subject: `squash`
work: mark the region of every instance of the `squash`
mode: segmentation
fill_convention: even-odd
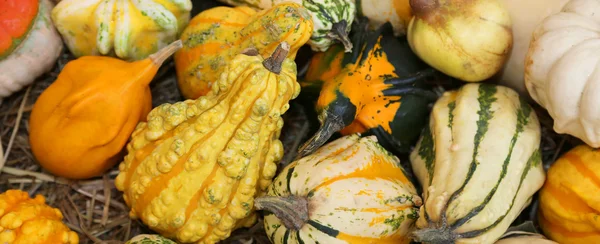
[[[525,59],[533,32],[536,26],[544,20],[547,16],[559,12],[564,4],[569,0],[501,0],[501,2],[508,11],[512,24],[513,43],[511,53],[502,70],[494,80],[497,80],[498,84],[511,88],[518,92],[521,96],[529,96],[525,87],[524,80]]]
[[[600,86],[600,77],[597,72],[600,59],[598,52],[600,48],[600,18],[596,11],[600,6],[600,2],[591,0],[570,0],[559,13],[551,15],[538,25],[533,35],[525,61],[526,66],[524,76],[526,88],[533,99],[548,111],[549,115],[554,119],[553,129],[558,133],[570,134],[580,139],[592,147],[600,147],[600,120],[598,107]]]
[[[293,2],[301,5],[308,10],[311,19],[314,23],[314,27],[310,39],[307,43],[313,51],[322,52],[327,50],[334,43],[339,42],[343,44],[346,52],[350,52],[353,46],[348,37],[355,17],[356,11],[355,0],[218,0],[221,2],[236,6],[245,6],[257,11],[270,9],[284,2]]]
[[[499,241],[495,242],[495,244],[558,244],[558,243],[547,239],[546,237],[540,234],[528,232],[520,231],[507,232],[507,233],[503,235]]]
[[[215,7],[201,12],[192,19],[181,35],[184,47],[174,55],[179,88],[185,98],[194,99],[204,95],[211,90],[214,83],[219,77],[224,67],[238,54],[248,48],[255,48],[265,59],[274,51],[278,44],[285,41],[291,46],[288,56],[291,59],[295,59],[298,49],[308,41],[313,29],[313,22],[306,9],[295,3],[289,2],[279,4],[268,10],[257,12],[247,7]]]
[[[103,56],[84,56],[67,63],[58,76],[56,81],[43,91],[33,106],[29,122],[29,139],[32,152],[41,166],[55,175],[72,179],[83,179],[99,176],[118,162],[123,155],[121,153],[129,137],[140,120],[144,120],[153,105],[149,85],[162,63],[182,46],[181,41],[177,41],[144,59],[130,63],[113,57]]]
[[[358,134],[352,134],[338,139],[320,148],[313,154],[293,162],[284,168],[269,187],[266,195],[255,199],[255,208],[265,210],[264,227],[271,242],[275,244],[298,243],[410,243],[409,234],[418,215],[418,209],[422,201],[410,179],[399,163],[399,159],[388,152],[379,145],[375,136],[362,137]]]
[[[325,78],[319,97],[316,104],[316,109],[321,125],[318,131],[300,148],[298,157],[308,155],[326,142],[334,133],[339,131],[343,135],[358,133],[372,133],[377,135],[379,141],[387,149],[394,152],[407,152],[419,137],[420,128],[424,126],[429,111],[428,107],[437,97],[422,81],[438,73],[422,62],[411,50],[405,38],[396,38],[393,34],[393,28],[389,22],[376,30],[363,32],[360,36],[355,39],[357,48],[351,53],[346,53],[340,65],[347,64],[336,74],[336,66],[330,69],[331,74],[321,78]],[[311,65],[307,74],[321,68]],[[306,80],[310,83],[315,82]]]
[[[551,239],[560,243],[600,243],[600,193],[600,152],[596,149],[584,144],[575,147],[564,154],[549,168],[546,182],[540,191],[538,214],[539,225],[545,234]]]
[[[60,210],[47,205],[45,202],[45,197],[41,195],[37,195],[32,199],[28,193],[17,189],[10,189],[0,194],[0,231],[0,243],[12,243],[17,244],[36,243],[69,244],[79,244],[79,239],[78,234],[71,230],[62,222],[63,216]]]
[[[116,188],[123,192],[125,202],[131,208],[130,215],[133,219],[138,219],[163,236],[181,243],[215,243],[228,237],[233,229],[251,226],[256,220],[253,204],[254,195],[263,193],[274,177],[277,167],[276,162],[283,157],[283,145],[278,138],[283,124],[281,115],[289,109],[289,101],[299,95],[300,87],[296,80],[297,71],[295,62],[286,56],[291,46],[283,41],[269,58],[265,59],[255,50],[248,50],[229,61],[210,92],[196,100],[188,100],[171,104],[163,104],[153,109],[148,116],[148,122],[141,122],[133,133],[130,142],[127,146],[128,154],[119,166],[119,173],[115,180]]]
[[[153,234],[141,234],[132,238],[123,244],[176,244],[178,243],[172,241],[172,240],[166,238],[159,235]]]
[[[52,19],[70,51],[77,57],[93,55],[105,55],[112,56],[129,61],[144,59],[176,40],[183,29],[188,23],[192,6],[191,0],[107,0],[61,0],[52,11]]]
[[[47,72],[52,68],[63,49],[63,43],[60,36],[49,19],[51,10],[54,4],[48,0],[5,0],[0,2],[0,101],[5,98],[18,91],[24,87],[33,83],[36,78]]]
[[[357,5],[358,15],[367,17],[371,28],[375,29],[388,22],[392,24],[395,36],[400,36],[405,35],[409,22],[413,16],[411,7],[408,0],[355,0]]]
[[[469,83],[456,90],[448,91],[435,103],[430,116],[429,126],[425,127],[416,146],[410,155],[411,164],[417,179],[422,187],[424,203],[420,210],[420,217],[417,222],[416,241],[428,243],[493,243],[504,233],[519,214],[531,201],[532,196],[542,185],[545,179],[545,173],[541,162],[540,149],[541,133],[540,124],[535,112],[529,104],[512,89],[492,84]]]

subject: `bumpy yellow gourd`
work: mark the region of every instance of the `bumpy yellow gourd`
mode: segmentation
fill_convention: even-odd
[[[139,123],[127,147],[129,153],[119,168],[120,172],[115,181],[116,188],[123,191],[125,201],[131,208],[130,216],[141,220],[152,229],[164,236],[182,243],[215,243],[228,237],[233,229],[254,224],[256,218],[253,208],[253,200],[256,195],[266,190],[276,172],[276,163],[283,156],[283,147],[278,138],[283,124],[281,116],[289,107],[288,101],[298,96],[300,87],[296,80],[297,72],[294,61],[286,57],[290,46],[284,42],[275,51],[271,57],[264,59],[253,49],[237,56],[229,62],[209,93],[199,99],[161,105],[150,112],[147,123]]]
[[[8,190],[0,195],[0,243],[23,244],[75,244],[79,243],[79,238],[77,234],[69,229],[62,221],[63,216],[60,210],[51,207],[45,204],[45,196],[39,195],[32,198],[25,192],[18,190]]]

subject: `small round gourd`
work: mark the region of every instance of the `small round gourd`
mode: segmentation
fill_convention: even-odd
[[[169,239],[159,235],[153,234],[141,234],[136,236],[124,243],[125,244],[177,244],[177,243]]]

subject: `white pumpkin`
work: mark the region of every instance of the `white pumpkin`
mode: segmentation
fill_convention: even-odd
[[[566,133],[579,138],[592,147],[600,147],[600,31],[600,0],[572,0],[563,7],[561,12],[551,15],[537,26],[532,38],[525,62],[525,85],[532,98],[538,103],[545,108],[554,120],[554,130],[559,133]]]
[[[0,102],[4,98],[9,96],[34,82],[36,78],[47,72],[53,67],[63,48],[63,43],[50,18],[50,12],[54,5],[48,0],[40,0],[37,4],[31,1],[27,1],[32,9],[37,8],[37,13],[26,33],[23,35],[22,39],[12,39],[13,47],[6,56],[2,57],[2,52],[0,49]],[[5,31],[6,25],[14,25],[14,19],[6,19],[2,18],[0,21],[0,39],[3,39],[2,35],[11,35]],[[12,0],[1,4],[8,4],[6,7],[11,5],[10,1],[19,4],[24,4],[25,0]]]

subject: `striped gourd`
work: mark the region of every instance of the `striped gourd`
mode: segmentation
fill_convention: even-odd
[[[347,52],[351,51],[353,46],[348,37],[351,30],[351,25],[354,20],[356,12],[355,0],[218,0],[234,6],[247,6],[257,10],[269,9],[278,4],[285,2],[294,2],[300,4],[306,8],[309,12],[315,25],[312,35],[308,43],[314,51],[322,52],[327,50],[331,45],[338,41],[343,43]]]
[[[208,93],[214,83],[219,77],[223,68],[228,63],[238,54],[249,48],[254,48],[265,58],[269,56],[281,42],[286,42],[290,45],[289,58],[295,59],[298,49],[304,45],[309,39],[313,29],[313,23],[306,9],[295,3],[290,2],[279,4],[267,10],[258,12],[248,7],[227,7],[223,6],[211,8],[200,13],[193,18],[180,36],[185,46],[174,55],[179,88],[184,97],[190,99],[195,99]]]
[[[361,137],[356,133],[338,139],[327,144],[312,154],[291,163],[276,177],[268,189],[267,196],[256,198],[255,208],[265,210],[264,225],[270,241],[275,244],[300,243],[325,243],[329,244],[350,243],[410,243],[409,233],[414,229],[414,223],[418,215],[418,208],[423,202],[417,194],[416,189],[399,163],[398,159],[379,145],[375,136]]]
[[[465,85],[456,90],[446,92],[435,104],[430,116],[429,126],[424,129],[418,142],[410,157],[414,172],[422,186],[424,203],[420,210],[420,217],[416,224],[420,230],[415,232],[416,239],[426,243],[493,243],[503,234],[519,214],[531,201],[531,197],[542,185],[545,179],[545,173],[541,163],[539,148],[541,139],[540,125],[537,117],[530,105],[513,90],[503,86],[476,83]]]
[[[582,144],[565,153],[549,168],[546,182],[540,191],[540,200],[538,212],[538,219],[541,228],[548,237],[560,243],[600,243],[600,151],[585,144]]]

